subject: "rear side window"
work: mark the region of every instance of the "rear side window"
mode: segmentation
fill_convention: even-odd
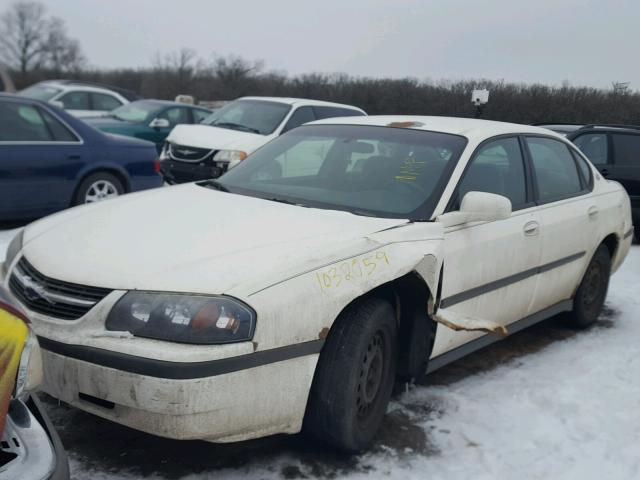
[[[89,96],[88,92],[69,92],[61,97],[59,100],[63,103],[65,110],[90,110],[90,105]]]
[[[314,106],[313,108],[317,119],[321,119],[338,117],[365,116],[362,112],[356,110],[344,108],[336,107]]]
[[[96,93],[92,93],[93,106],[93,110],[102,111],[110,111],[115,109],[121,106],[122,104],[118,99],[113,96],[105,94]]]
[[[59,120],[55,118],[45,110],[40,109],[40,112],[55,141],[64,142],[77,142],[78,138],[63,124]]]
[[[291,116],[288,121],[282,132],[282,134],[292,129],[309,122],[316,120],[312,107],[307,106],[297,108]]]
[[[535,175],[538,191],[539,201],[544,202],[558,200],[579,194],[583,189],[575,160],[566,145],[559,141],[553,139],[537,137],[528,137],[526,140],[530,154],[532,167]]]
[[[459,209],[461,201],[465,194],[471,191],[487,192],[504,196],[510,199],[514,211],[526,204],[526,184],[523,159],[518,138],[511,138],[502,138],[483,145],[471,161],[459,185],[454,210]]]
[[[595,165],[602,165],[607,163],[608,155],[608,141],[606,133],[591,133],[578,136],[573,142]]]
[[[624,134],[612,134],[612,138],[614,151],[614,162],[619,165],[629,165],[640,166],[640,135]]]
[[[52,137],[48,128],[38,109],[30,105],[22,105],[18,103],[10,102],[0,102],[0,141],[10,142],[39,141],[51,141]]]
[[[211,115],[211,112],[206,110],[193,109],[192,112],[193,113],[194,123],[200,123],[205,119]]]

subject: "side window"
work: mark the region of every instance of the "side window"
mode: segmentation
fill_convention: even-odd
[[[573,143],[596,165],[606,164],[608,156],[608,142],[607,135],[603,133],[588,133],[580,136],[573,140]]]
[[[620,165],[629,165],[640,166],[640,135],[626,134],[612,134],[612,138],[615,155],[614,163]]]
[[[58,100],[63,103],[65,110],[90,110],[89,96],[88,92],[70,92],[64,95]]]
[[[194,109],[193,108],[192,112],[194,120],[194,123],[201,123],[203,120],[211,115],[211,111]]]
[[[55,141],[64,142],[79,142],[78,138],[63,124],[46,111],[41,109],[40,112]]]
[[[476,191],[492,193],[504,196],[510,199],[514,210],[521,208],[526,204],[526,182],[524,170],[524,164],[519,142],[516,137],[498,139],[482,146],[471,161],[458,187],[455,208],[459,208],[461,201],[465,194],[471,191]]]
[[[528,137],[526,141],[530,152],[532,167],[537,181],[539,200],[545,202],[562,199],[580,193],[582,187],[576,163],[567,146],[561,142],[553,139],[537,137]]]
[[[336,107],[332,107],[314,106],[313,109],[315,113],[316,118],[319,119],[331,118],[340,117],[363,116],[365,115],[361,112],[356,110],[344,108]]]
[[[312,107],[306,106],[308,107],[301,107],[297,108],[288,121],[286,125],[282,131],[284,133],[305,123],[310,122],[316,119]]]
[[[106,94],[95,93],[91,93],[92,98],[93,102],[93,110],[102,111],[110,111],[122,106],[122,102],[113,96]]]
[[[52,141],[52,136],[37,108],[30,105],[23,105],[13,102],[2,102],[0,105],[0,141],[14,142],[31,141]]]
[[[160,114],[157,118],[163,118],[168,120],[172,126],[180,124],[185,124],[189,123],[188,111],[186,108],[178,107],[167,109]]]

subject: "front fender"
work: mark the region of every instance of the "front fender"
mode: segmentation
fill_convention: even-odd
[[[383,284],[393,281],[411,272],[416,272],[425,280],[431,292],[436,292],[442,263],[442,238],[435,238],[427,240],[387,243],[372,242],[371,250],[329,264],[302,274],[250,295],[247,300],[258,313],[258,320],[254,337],[254,348],[264,349],[324,339],[336,319],[347,305]]]

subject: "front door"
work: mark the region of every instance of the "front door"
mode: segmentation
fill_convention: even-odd
[[[490,140],[479,147],[467,167],[450,203],[448,211],[456,211],[464,195],[471,191],[487,192],[502,195],[511,200],[513,212],[509,219],[491,222],[478,222],[450,227],[445,230],[443,276],[442,282],[441,307],[459,315],[476,317],[506,325],[531,314],[531,306],[536,284],[535,271],[540,262],[541,250],[537,209],[532,200],[532,187],[526,171],[521,143],[517,135]],[[439,328],[433,354],[439,355],[483,334],[479,332],[460,333],[446,328]]]

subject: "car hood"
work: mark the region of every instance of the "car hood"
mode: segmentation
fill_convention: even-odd
[[[176,144],[187,146],[215,150],[227,149],[228,150],[240,150],[250,153],[269,141],[272,137],[262,135],[206,125],[178,125],[171,132],[166,140]]]
[[[377,244],[365,237],[369,234],[406,223],[404,219],[384,219],[354,215],[346,212],[307,208],[222,192],[192,184],[188,184],[124,196],[118,199],[71,209],[34,223],[25,230],[23,253],[33,266],[48,277],[78,284],[124,290],[133,289],[201,293],[230,294],[242,297],[296,275],[375,248]]]

